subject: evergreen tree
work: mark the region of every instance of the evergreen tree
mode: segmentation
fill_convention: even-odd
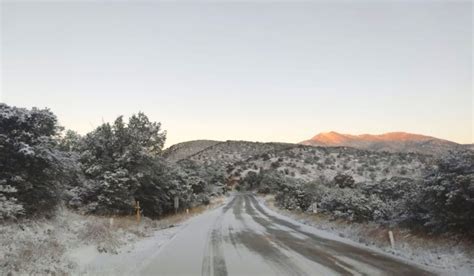
[[[0,104],[0,199],[2,206],[10,206],[11,211],[5,212],[2,217],[11,217],[17,214],[23,214],[30,215],[42,212],[50,212],[58,201],[56,176],[60,165],[55,154],[55,142],[54,138],[58,132],[57,120],[55,115],[47,109],[40,109],[34,108],[30,110],[21,108],[11,107],[5,104]]]
[[[118,117],[112,125],[105,123],[85,137],[81,150],[81,160],[85,175],[89,179],[87,189],[82,190],[79,197],[86,201],[87,211],[103,214],[111,213],[118,214],[126,214],[132,212],[136,200],[140,200],[139,195],[144,196],[140,189],[146,189],[150,190],[155,186],[164,184],[157,179],[156,171],[160,171],[162,164],[155,161],[161,151],[165,140],[165,133],[161,131],[161,125],[150,121],[142,112],[129,118],[128,124],[125,124],[122,116]],[[154,192],[160,192],[161,187],[155,187]]]

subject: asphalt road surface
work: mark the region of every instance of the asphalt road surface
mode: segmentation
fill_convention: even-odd
[[[264,206],[251,194],[235,194],[229,199],[228,203],[221,207],[191,219],[188,223],[165,247],[160,250],[139,274],[145,275],[431,275],[432,273],[417,266],[375,251],[333,238],[322,232],[275,213]]]

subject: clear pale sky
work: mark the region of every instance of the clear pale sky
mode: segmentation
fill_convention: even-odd
[[[219,3],[215,2],[151,1],[138,3],[108,0],[102,1],[1,2],[2,88],[1,101],[11,105],[26,107],[48,107],[57,114],[62,125],[84,134],[96,127],[103,121],[112,121],[120,114],[128,116],[139,111],[145,112],[152,120],[160,121],[168,132],[168,145],[187,140],[200,139],[298,142],[310,138],[316,133],[331,130],[353,134],[404,131],[429,135],[464,143],[473,143],[472,36],[472,3],[468,1],[435,2],[431,1],[337,1],[291,2],[247,1]]]

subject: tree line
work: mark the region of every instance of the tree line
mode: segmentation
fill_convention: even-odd
[[[73,131],[66,131],[58,125],[57,117],[48,109],[28,109],[9,106],[2,103],[0,107],[0,220],[5,220],[42,215],[49,216],[54,212],[56,206],[61,204],[87,214],[110,215],[126,215],[133,212],[135,202],[139,201],[145,215],[151,217],[159,217],[174,210],[173,198],[178,197],[181,208],[188,208],[196,205],[209,203],[209,196],[222,192],[221,186],[225,179],[224,174],[211,168],[207,169],[188,162],[184,164],[169,163],[161,156],[167,133],[161,129],[161,123],[153,122],[143,113],[134,114],[126,121],[121,115],[112,123],[104,123],[88,134],[82,136]]]

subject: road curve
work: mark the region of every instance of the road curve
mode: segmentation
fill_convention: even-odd
[[[261,205],[252,194],[242,193],[233,195],[226,205],[191,219],[183,230],[179,233],[149,261],[147,266],[140,271],[140,275],[304,275],[433,275],[428,271],[390,256],[372,250],[325,237],[316,230],[285,217],[278,215]]]

